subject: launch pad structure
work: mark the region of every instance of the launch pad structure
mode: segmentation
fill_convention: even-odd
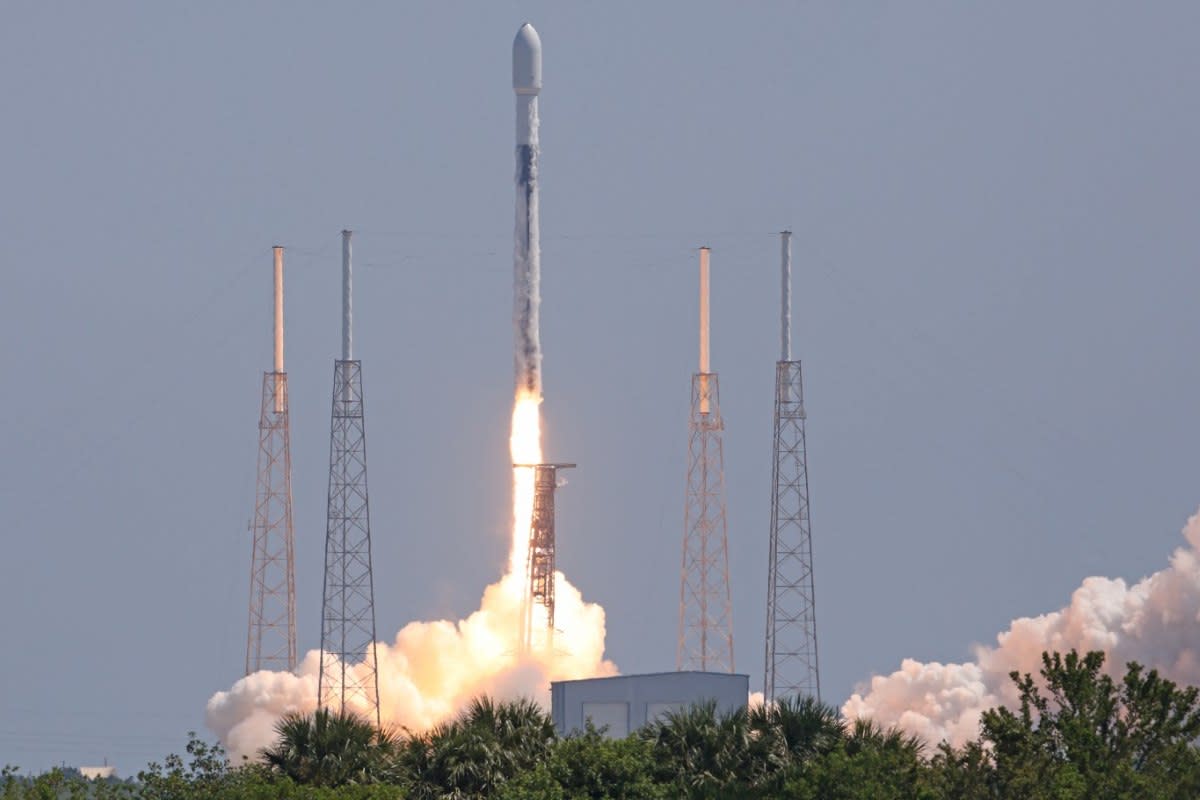
[[[709,347],[709,248],[703,246],[700,250],[700,342],[699,371],[692,376],[689,427],[689,447],[682,554],[677,660],[677,671],[691,670],[734,672],[734,661],[722,436],[724,426],[720,411],[718,375],[710,370]]]
[[[326,537],[322,602],[321,667],[318,682],[318,707],[336,713],[355,710],[374,721],[377,726],[381,723],[379,702],[366,451],[365,420],[361,361],[353,359],[351,231],[342,231],[343,273],[342,357],[334,363]]]
[[[526,564],[526,586],[521,617],[520,650],[527,654],[535,648],[536,632],[533,617],[534,607],[540,605],[546,609],[545,644],[546,650],[552,650],[555,629],[556,516],[555,495],[558,484],[558,470],[577,467],[572,463],[542,463],[538,464],[513,464],[514,468],[532,468],[534,475],[534,492]]]
[[[293,671],[296,665],[294,542],[289,413],[287,374],[284,370],[283,325],[283,248],[277,245],[273,250],[274,286],[274,370],[264,373],[259,426],[259,439],[255,511],[252,525],[253,537],[245,673],[249,674],[261,670]]]
[[[767,702],[786,696],[807,696],[820,699],[807,460],[801,362],[791,358],[791,232],[781,232],[782,291],[781,332],[781,357],[776,366],[770,535],[763,694]]]

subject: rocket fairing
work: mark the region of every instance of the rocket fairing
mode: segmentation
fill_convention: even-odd
[[[538,194],[538,97],[542,84],[541,44],[539,36],[531,24],[525,22],[514,39],[512,56],[513,86],[516,97],[516,203],[514,265],[514,280],[515,378],[517,391],[540,399],[542,386],[540,338],[539,334],[540,272]]]

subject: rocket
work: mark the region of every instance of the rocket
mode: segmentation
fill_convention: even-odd
[[[516,141],[514,279],[515,379],[517,392],[541,399],[541,354],[539,330],[540,272],[538,197],[538,97],[542,84],[541,41],[533,26],[526,22],[518,31],[513,43],[512,68],[516,107]]]

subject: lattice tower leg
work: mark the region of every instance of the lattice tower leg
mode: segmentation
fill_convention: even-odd
[[[777,362],[774,426],[771,521],[768,578],[764,694],[767,701],[786,696],[802,695],[820,698],[808,481],[801,363],[797,361]]]
[[[364,408],[360,361],[335,361],[333,388],[325,561],[322,607],[321,669],[319,677],[318,705],[334,712],[355,711],[380,723],[366,455]]]
[[[286,372],[264,373],[260,420],[256,499],[253,527],[253,550],[250,577],[249,617],[246,662],[246,675],[262,669],[293,671],[296,665],[293,508],[292,503],[289,419]]]
[[[723,425],[719,405],[718,376],[714,373],[696,373],[692,379],[689,454],[682,557],[677,669],[734,672],[734,661],[722,438]]]
[[[528,590],[524,626],[524,648],[527,653],[540,644],[548,650],[552,649],[555,620],[555,577],[556,559],[555,494],[557,483],[557,468],[550,465],[535,465],[535,486],[527,561]],[[533,616],[536,608],[544,609],[546,625],[540,626]],[[545,642],[537,642],[539,626],[544,629]]]

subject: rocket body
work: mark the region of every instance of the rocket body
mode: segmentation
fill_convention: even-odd
[[[538,194],[538,96],[541,86],[541,42],[534,27],[527,22],[519,30],[513,44],[513,86],[516,97],[516,141],[514,279],[514,312],[515,348],[514,359],[516,390],[540,399],[542,387],[539,323],[540,287],[540,260]]]

